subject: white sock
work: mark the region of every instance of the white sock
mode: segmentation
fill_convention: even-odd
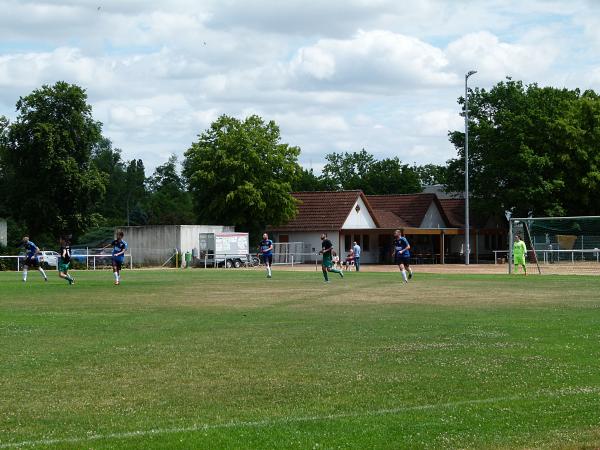
[[[268,273],[271,277],[272,274],[271,272],[271,268],[269,265],[268,268]]]
[[[23,281],[26,281],[27,279],[28,272],[29,271],[25,270],[23,272]]]
[[[405,282],[407,282],[408,281],[407,276],[406,270],[402,270],[402,277]]]
[[[117,272],[113,272],[113,273],[115,280],[115,281],[119,281],[119,276]]]
[[[45,280],[46,276],[46,275],[43,269],[44,268],[39,267],[38,269],[41,274]]]

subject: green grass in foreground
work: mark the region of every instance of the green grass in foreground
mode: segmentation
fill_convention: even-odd
[[[0,447],[79,448],[312,448],[529,447],[590,448],[600,445],[600,277],[538,277],[417,275],[409,286],[401,285],[398,273],[352,273],[325,286],[317,272],[274,272],[274,279],[266,280],[262,271],[230,270],[124,272],[122,286],[114,287],[110,272],[78,272],[76,285],[71,287],[54,275],[46,285],[35,272],[25,286],[16,273],[0,273]]]

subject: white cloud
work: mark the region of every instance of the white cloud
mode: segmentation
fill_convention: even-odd
[[[506,43],[501,41],[498,37],[488,32],[483,31],[466,35],[454,41],[448,45],[447,54],[457,71],[465,72],[471,69],[476,68],[485,81],[493,82],[508,76],[531,78],[544,74],[552,64],[557,56],[557,51],[556,47],[542,44],[534,45]]]
[[[309,84],[331,89],[333,84],[338,89],[358,88],[362,90],[373,90],[391,93],[398,89],[408,89],[420,86],[447,86],[457,82],[457,77],[447,70],[448,60],[441,50],[415,38],[383,30],[361,31],[349,39],[322,39],[312,46],[299,49],[290,66],[291,73],[297,76],[301,83],[309,81],[302,75],[307,75],[318,82]]]
[[[425,112],[418,115],[415,120],[418,132],[421,136],[437,136],[446,135],[450,131],[460,129],[463,125],[463,118],[459,115],[457,110],[452,110],[444,109]]]
[[[600,41],[598,31],[599,7],[589,0],[520,0],[463,1],[421,0],[410,5],[393,0],[304,0],[244,2],[240,0],[173,0],[166,2],[155,0],[103,0],[100,4],[86,0],[0,0],[0,114],[14,115],[14,102],[42,84],[63,80],[81,85],[87,90],[96,117],[104,123],[104,131],[128,157],[143,158],[150,168],[162,163],[171,152],[182,154],[203,130],[222,113],[239,116],[256,113],[280,123],[284,140],[303,149],[302,160],[318,167],[326,152],[367,149],[380,157],[398,156],[406,162],[443,162],[455,154],[446,137],[447,131],[463,126],[455,99],[461,95],[464,72],[473,68],[479,71],[471,84],[487,88],[508,75],[530,81],[600,88],[600,62],[596,56]]]
[[[298,51],[291,64],[292,73],[305,74],[320,80],[328,79],[332,78],[335,73],[336,64],[334,56],[323,49],[318,47],[311,47],[307,48],[303,48]]]

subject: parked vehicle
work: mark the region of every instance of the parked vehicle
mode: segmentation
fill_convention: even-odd
[[[57,267],[58,263],[59,253],[54,251],[41,251],[39,255],[38,255],[40,262],[40,264],[44,267]]]
[[[221,233],[200,233],[199,238],[199,255],[200,265],[204,260],[208,266],[214,266],[230,268],[238,268],[244,265],[253,264],[249,253],[249,237],[248,233],[231,232],[223,232]]]

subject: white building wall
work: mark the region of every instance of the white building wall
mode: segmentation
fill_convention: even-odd
[[[161,265],[178,250],[184,253],[188,251],[198,250],[199,238],[199,233],[225,232],[234,231],[234,227],[229,226],[207,225],[156,225],[154,226],[140,226],[120,227],[114,231],[124,231],[124,240],[128,243],[128,247],[133,259],[134,264],[140,263]]]
[[[377,228],[375,223],[362,199],[359,197],[356,202],[349,214],[344,224],[343,223],[342,229],[373,229]],[[358,211],[356,210],[358,205]]]
[[[2,219],[0,219],[0,245],[3,246],[7,246],[7,224],[6,220]]]
[[[131,253],[134,264],[138,263],[155,264],[161,264],[169,258],[174,253],[174,249],[178,246],[178,226],[174,225],[162,225],[160,226],[139,226],[121,227],[117,231],[124,231],[124,239],[128,245],[128,253]]]
[[[197,255],[198,254],[199,236],[200,233],[234,232],[235,230],[233,226],[205,225],[181,225],[179,233],[180,233],[178,248],[184,253],[190,251]]]
[[[444,228],[447,226],[444,221],[439,210],[434,202],[432,202],[429,207],[427,212],[424,217],[421,224],[420,223],[420,228]]]

